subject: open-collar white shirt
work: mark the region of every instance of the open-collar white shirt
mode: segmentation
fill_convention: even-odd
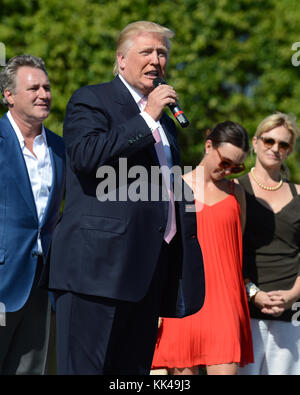
[[[36,207],[39,224],[41,224],[47,205],[53,178],[53,174],[51,160],[44,125],[42,125],[42,130],[41,134],[35,137],[33,145],[33,150],[36,156],[35,157],[26,146],[24,138],[18,126],[11,115],[10,111],[8,111],[7,116],[17,136],[24,158],[26,165]],[[38,236],[38,249],[40,254],[42,253],[42,249],[39,234]]]

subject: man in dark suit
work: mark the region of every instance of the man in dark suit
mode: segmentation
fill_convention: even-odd
[[[174,202],[168,170],[156,183],[151,177],[151,170],[165,163],[167,169],[180,163],[176,128],[173,121],[163,112],[165,105],[176,102],[177,94],[171,86],[163,84],[153,89],[153,80],[157,77],[164,77],[170,46],[169,40],[174,34],[168,29],[151,22],[140,21],[129,25],[121,32],[116,53],[116,77],[112,82],[84,87],[76,91],[68,103],[63,134],[67,155],[67,174],[66,199],[63,216],[55,231],[51,251],[48,285],[50,289],[56,290],[58,373],[63,374],[149,374],[155,343],[159,316],[183,316],[194,313],[202,306],[204,295],[202,256],[196,235],[195,213],[186,213],[184,202]],[[133,180],[133,172],[141,171],[145,175],[138,180]],[[110,184],[104,174],[111,171],[115,174]],[[161,199],[151,199],[151,195],[158,191]],[[139,193],[143,198],[135,199]],[[169,183],[169,188],[162,188]],[[163,198],[167,192],[168,199]]]
[[[51,105],[51,94],[50,85],[43,60],[30,55],[22,55],[11,58],[0,74],[0,88],[4,103],[10,109],[0,120],[0,302],[5,308],[5,321],[0,328],[0,374],[45,374],[50,325],[50,305],[47,291],[38,288],[37,283],[48,251],[53,229],[58,220],[65,182],[65,152],[62,138],[43,126],[42,122],[48,117]]]

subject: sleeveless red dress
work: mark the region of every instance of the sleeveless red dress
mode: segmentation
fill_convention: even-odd
[[[181,368],[199,365],[210,365],[237,362],[242,366],[253,361],[253,353],[248,304],[242,274],[242,234],[240,218],[240,206],[234,195],[230,194],[222,200],[211,206],[196,201],[197,213],[197,235],[203,254],[205,277],[205,301],[201,310],[195,314],[181,319],[173,318],[163,318],[158,334],[152,366],[153,369],[165,367],[170,368]]]

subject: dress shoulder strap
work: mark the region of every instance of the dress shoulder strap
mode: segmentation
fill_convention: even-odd
[[[249,195],[254,195],[254,194],[249,177],[249,173],[247,173],[242,176],[238,178],[239,183],[243,186],[247,193],[251,194]]]
[[[229,194],[234,194],[235,188],[235,182],[232,180],[230,180],[228,184],[228,190]]]
[[[298,195],[296,188],[294,184],[288,181],[289,186],[292,194],[293,196],[294,197]]]

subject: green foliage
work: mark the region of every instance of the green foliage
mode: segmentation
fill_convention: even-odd
[[[175,31],[168,71],[168,81],[178,92],[181,104],[191,122],[191,127],[178,131],[184,165],[195,165],[201,160],[204,131],[219,122],[229,119],[242,123],[252,137],[259,122],[273,111],[292,113],[299,118],[300,112],[300,67],[293,66],[291,60],[293,53],[292,44],[299,41],[300,11],[298,0],[172,0],[113,0],[64,0],[0,0],[0,41],[6,45],[7,58],[24,53],[29,53],[41,57],[45,60],[52,86],[53,100],[52,112],[45,125],[62,135],[62,127],[66,105],[72,93],[81,86],[111,80],[114,61],[116,41],[121,29],[131,22],[142,19],[154,21],[167,26]],[[300,182],[300,151],[298,146],[288,161],[293,181]],[[250,155],[247,161],[248,168],[254,160]],[[1,108],[1,115],[6,110]]]

